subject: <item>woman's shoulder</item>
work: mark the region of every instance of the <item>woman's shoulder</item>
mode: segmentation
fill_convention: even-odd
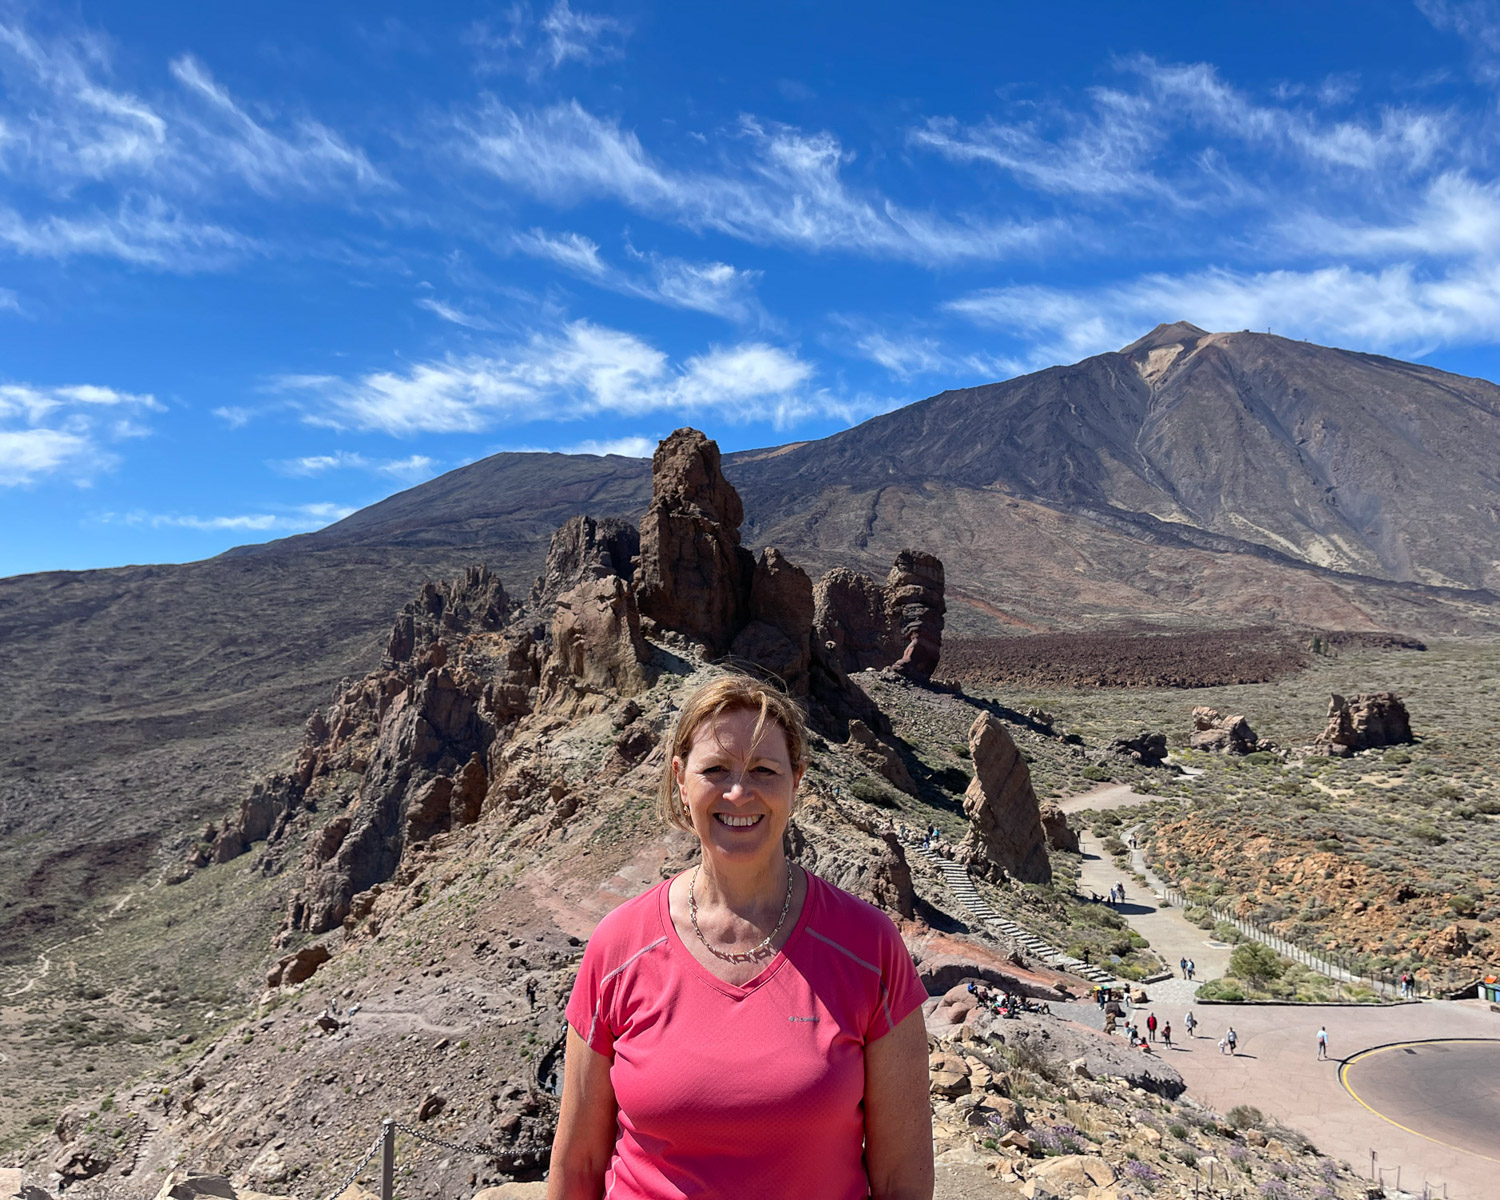
[[[590,951],[615,951],[623,948],[628,955],[666,935],[661,916],[662,893],[670,884],[670,879],[657,884],[606,913],[588,939],[587,946]]]
[[[817,898],[812,913],[812,923],[815,928],[826,926],[850,936],[880,940],[891,938],[899,940],[899,934],[890,916],[876,905],[808,871],[809,893]]]

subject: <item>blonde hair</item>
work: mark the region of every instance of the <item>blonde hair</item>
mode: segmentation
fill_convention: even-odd
[[[802,711],[789,697],[766,682],[745,675],[727,674],[700,686],[687,701],[680,713],[670,739],[661,774],[658,792],[658,812],[666,824],[682,830],[691,830],[674,771],[674,760],[686,759],[698,729],[729,712],[747,711],[759,713],[752,736],[752,746],[758,742],[767,725],[776,725],[784,734],[793,771],[801,772],[808,762],[808,736]]]

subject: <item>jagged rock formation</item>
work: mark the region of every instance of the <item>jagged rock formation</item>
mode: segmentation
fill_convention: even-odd
[[[1046,836],[1026,762],[1004,725],[990,713],[981,713],[969,730],[969,747],[975,774],[964,795],[964,810],[970,824],[964,848],[971,871],[993,879],[1010,876],[1027,883],[1049,883],[1052,878]]]
[[[861,720],[856,718],[848,722],[848,742],[855,750],[856,756],[899,789],[911,795],[917,795],[917,788],[905,764],[894,747],[881,739]]]
[[[739,529],[744,511],[738,494],[722,475],[718,445],[697,430],[679,429],[661,443],[653,457],[653,497],[640,529],[640,558],[636,581],[640,613],[657,625],[701,641],[713,656],[723,655],[748,618],[749,585],[755,571],[752,556],[740,546]]]
[[[288,899],[284,938],[356,924],[379,908],[377,889],[394,878],[407,855],[496,806],[520,815],[546,810],[553,829],[567,822],[582,799],[578,791],[508,752],[514,729],[532,713],[563,723],[613,709],[621,718],[604,771],[612,778],[631,770],[656,748],[661,731],[620,706],[652,686],[653,668],[642,625],[696,639],[713,654],[726,651],[782,678],[792,693],[809,698],[815,720],[834,732],[850,730],[859,754],[903,791],[916,789],[898,754],[878,736],[891,731],[883,715],[814,642],[815,596],[809,577],[771,546],[755,561],[739,544],[740,500],[721,474],[717,446],[695,430],[678,430],[658,448],[653,500],[639,537],[628,523],[575,517],[554,533],[545,567],[523,609],[512,606],[499,579],[481,565],[448,584],[427,583],[394,622],[381,669],[345,688],[331,709],[310,719],[295,768],[257,786],[222,830],[210,826],[193,857],[196,865],[229,860],[264,838],[275,845],[290,828],[305,832],[304,884]],[[942,616],[942,567],[933,557],[905,551],[878,593],[890,653],[904,636],[909,670],[919,673],[934,664]],[[910,891],[881,868],[840,866],[857,891],[884,896],[900,912]],[[313,785],[334,814],[319,820]],[[861,871],[887,882],[863,885]]]
[[[1257,747],[1259,739],[1243,715],[1224,715],[1212,707],[1198,706],[1193,711],[1195,730],[1190,737],[1190,745],[1192,749],[1229,755],[1241,755],[1253,752]]]
[[[1114,739],[1107,747],[1107,753],[1122,755],[1141,765],[1152,767],[1159,766],[1165,761],[1168,751],[1166,735],[1158,732],[1143,730],[1130,737]]]
[[[467,569],[463,577],[445,586],[429,582],[397,618],[387,645],[387,656],[398,663],[411,660],[416,653],[449,634],[500,629],[511,605],[500,580],[481,564]]]
[[[649,652],[641,632],[640,619],[629,583],[617,575],[588,579],[557,598],[552,627],[553,652],[544,669],[544,689],[549,699],[564,693],[575,695],[588,691],[629,697],[649,687]]]
[[[899,553],[888,576],[885,589],[892,618],[899,632],[903,647],[897,668],[915,678],[928,680],[937,666],[941,655],[941,640],[945,611],[943,563],[933,555],[907,549]]]
[[[833,813],[826,808],[809,805],[798,810],[788,828],[785,840],[789,857],[827,881],[904,917],[911,918],[915,911],[915,893],[905,851],[896,834],[856,817],[850,829],[847,813]],[[855,830],[869,841],[850,846],[850,835]],[[840,822],[844,827],[834,832]]]
[[[900,551],[883,586],[867,575],[837,567],[820,579],[815,590],[814,638],[843,672],[851,672],[894,665],[915,678],[928,679],[939,662],[945,608],[943,564],[933,555],[911,550]]]
[[[542,613],[549,609],[563,593],[570,591],[587,579],[617,576],[628,582],[632,581],[634,560],[640,553],[640,534],[633,525],[617,518],[598,520],[586,515],[579,515],[566,522],[555,531],[550,541],[543,574],[535,580],[527,604],[535,612]]]
[[[790,562],[774,546],[764,550],[754,569],[748,608],[750,621],[735,637],[730,651],[735,655],[747,659],[775,673],[793,695],[806,696],[810,690],[811,642],[814,607],[814,587],[805,572]]]
[[[1079,853],[1079,835],[1068,823],[1066,815],[1058,804],[1049,802],[1040,806],[1039,815],[1049,849],[1055,851]]]
[[[1327,726],[1317,739],[1313,752],[1336,757],[1348,757],[1357,751],[1398,744],[1405,744],[1413,741],[1409,715],[1401,697],[1390,691],[1355,695],[1348,699],[1337,694],[1330,695]]]

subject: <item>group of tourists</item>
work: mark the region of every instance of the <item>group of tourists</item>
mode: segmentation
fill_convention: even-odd
[[[1195,978],[1196,966],[1194,960],[1184,957],[1180,961],[1180,968],[1184,979],[1190,980]]]
[[[983,984],[978,984],[971,981],[966,989],[977,998],[978,1003],[995,1014],[1004,1018],[1016,1018],[1020,1012],[1051,1014],[1050,1005],[1044,1002],[1036,1001],[1019,993],[1012,993],[1007,990],[996,991]]]

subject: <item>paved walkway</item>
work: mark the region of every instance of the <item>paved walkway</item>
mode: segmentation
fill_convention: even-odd
[[[1196,963],[1196,982],[1181,980],[1184,999],[1191,995],[1198,983],[1226,974],[1231,947],[1213,941],[1207,932],[1187,920],[1180,908],[1166,905],[1151,886],[1142,886],[1129,874],[1122,873],[1105,853],[1099,840],[1088,831],[1079,829],[1082,860],[1079,889],[1084,894],[1095,892],[1104,896],[1115,883],[1124,883],[1126,904],[1113,906],[1151,946],[1176,975],[1180,975],[1179,963],[1185,957]],[[1144,871],[1144,864],[1138,860],[1135,869]],[[1152,986],[1163,989],[1167,981]]]
[[[1192,997],[1198,983],[1224,974],[1231,947],[1211,944],[1205,932],[1159,901],[1160,882],[1144,871],[1156,890],[1122,874],[1089,831],[1079,830],[1084,858],[1080,888],[1104,894],[1115,881],[1125,883],[1127,903],[1118,910],[1173,967],[1185,955],[1197,963],[1197,982],[1174,979],[1145,986],[1150,999],[1136,1014],[1142,1024],[1149,1011],[1173,1025],[1175,1046],[1164,1054],[1188,1084],[1190,1095],[1220,1112],[1244,1103],[1305,1134],[1321,1150],[1368,1174],[1372,1148],[1388,1191],[1394,1193],[1398,1165],[1402,1190],[1420,1196],[1425,1182],[1439,1195],[1445,1184],[1449,1200],[1487,1200],[1500,1193],[1500,1128],[1466,1110],[1425,1117],[1412,1095],[1440,1096],[1463,1079],[1473,1095],[1468,1104],[1486,1112],[1500,1104],[1500,1079],[1490,1083],[1477,1063],[1495,1061],[1497,1050],[1452,1044],[1442,1051],[1420,1047],[1385,1051],[1351,1066],[1352,1096],[1340,1080],[1340,1065],[1380,1046],[1431,1039],[1491,1039],[1500,1048],[1500,1016],[1481,1003],[1432,1001],[1395,1006],[1198,1005]],[[1118,784],[1062,801],[1064,812],[1125,808],[1154,799]],[[1095,1005],[1079,1003],[1068,1006],[1073,1019],[1098,1028],[1102,1020]],[[1238,1055],[1219,1054],[1216,1042],[1230,1024],[1240,1037]],[[1318,1026],[1327,1025],[1332,1058],[1316,1060]],[[1199,1037],[1185,1042],[1182,1019],[1191,1007],[1199,1021]],[[1138,851],[1134,869],[1144,870]]]

